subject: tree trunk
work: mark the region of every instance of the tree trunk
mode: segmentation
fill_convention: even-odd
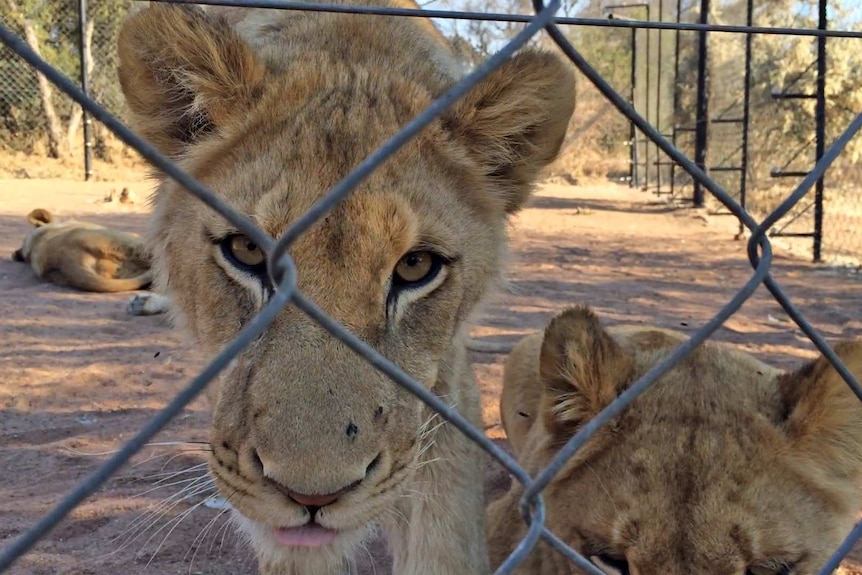
[[[94,60],[92,54],[92,42],[94,31],[94,19],[89,18],[86,23],[84,34],[84,48],[87,65],[85,72],[87,78],[91,78],[94,70]],[[70,116],[66,134],[67,148],[70,150],[74,149],[74,142],[77,137],[83,114],[83,109],[79,106],[74,106]]]
[[[40,73],[36,72],[37,80],[39,88],[49,141],[49,156],[56,158],[60,157],[61,153],[62,125],[53,104],[53,91],[52,86],[45,76]],[[13,14],[18,16],[25,34],[25,40],[29,46],[37,55],[41,56],[38,38],[32,24],[19,8],[15,0],[7,0]]]

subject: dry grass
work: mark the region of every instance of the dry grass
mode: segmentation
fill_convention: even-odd
[[[0,153],[0,179],[68,179],[75,180],[84,178],[84,165],[83,154],[76,154],[66,158],[55,159],[43,154],[29,154],[22,152],[3,150]],[[126,181],[146,178],[147,164],[132,150],[125,148],[113,153],[112,157],[117,158],[112,163],[93,158],[93,181]]]

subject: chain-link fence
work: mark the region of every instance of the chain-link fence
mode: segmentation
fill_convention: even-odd
[[[542,491],[565,464],[593,435],[713,333],[763,284],[862,400],[862,387],[770,275],[772,249],[768,236],[778,221],[804,201],[813,185],[834,162],[862,128],[862,116],[856,108],[849,124],[824,151],[822,158],[760,223],[738,204],[734,197],[686,156],[630,105],[627,95],[616,92],[559,29],[560,24],[675,30],[678,26],[672,23],[572,18],[554,18],[561,1],[534,3],[535,15],[487,14],[338,5],[330,6],[263,0],[208,0],[209,4],[258,6],[294,10],[310,9],[397,17],[422,15],[440,18],[485,19],[525,23],[523,29],[396,134],[328,192],[319,202],[291,225],[279,239],[273,240],[249,219],[183,171],[118,120],[105,108],[83,93],[62,67],[47,64],[10,24],[0,25],[0,40],[10,49],[4,53],[4,65],[11,65],[13,52],[45,76],[50,82],[81,105],[115,135],[248,236],[268,254],[267,265],[275,292],[263,310],[165,409],[28,531],[0,554],[0,572],[4,572],[144,446],[248,345],[262,334],[284,308],[292,305],[434,410],[503,465],[525,488],[520,511],[529,526],[527,535],[496,573],[511,573],[542,538],[587,573],[602,575],[600,570],[546,528]],[[749,230],[748,255],[753,271],[749,280],[706,324],[590,421],[561,448],[550,465],[534,478],[454,409],[331,318],[297,289],[297,270],[287,250],[304,233],[346,197],[369,174],[469,90],[543,30],[602,95],[681,170],[702,186]],[[820,573],[830,574],[862,534],[862,522],[856,526]],[[760,27],[754,30],[765,37],[791,32],[807,39],[840,33],[814,30]],[[696,31],[748,32],[752,30],[715,25],[686,24],[683,28]],[[106,79],[103,99],[114,88]],[[862,35],[844,34],[857,41]]]
[[[86,85],[86,93],[113,114],[121,115],[124,103],[116,77],[117,60],[116,43],[120,23],[131,5],[131,0],[50,0],[46,2],[31,0],[7,0],[0,4],[0,21],[50,64],[80,85]],[[11,151],[55,157],[81,158],[83,172],[87,178],[93,173],[90,164],[92,156],[109,162],[116,151],[111,133],[100,124],[92,124],[83,109],[64,93],[56,89],[11,51],[5,48],[0,53],[0,148]]]
[[[0,117],[4,118],[0,130],[0,139],[5,145],[21,151],[30,151],[36,146],[47,146],[47,153],[53,155],[60,153],[58,148],[68,144],[67,136],[80,135],[81,110],[67,95],[58,91],[11,51],[4,49],[0,54]],[[0,5],[0,20],[39,52],[42,57],[67,76],[80,80],[81,62],[79,47],[80,32],[76,5],[67,1],[45,4],[28,0],[8,0]]]
[[[818,126],[821,121],[824,141],[835,137],[862,102],[862,74],[852,38],[832,37],[825,48],[823,94],[827,111],[821,118],[816,112],[819,60],[817,39],[807,36],[729,33],[710,34],[707,42],[695,28],[634,27],[566,29],[567,38],[603,45],[604,56],[593,65],[662,135],[696,161],[747,210],[762,218],[774,209],[792,188],[788,183],[808,172],[817,155]],[[116,80],[116,33],[132,0],[52,0],[46,3],[29,0],[8,0],[0,6],[0,18],[47,61],[81,84],[85,68],[88,94],[114,114],[122,113],[123,103]],[[0,55],[0,113],[0,148],[58,156],[81,157],[86,178],[92,174],[91,158],[110,161],[122,155],[113,136],[99,123],[91,125],[79,106],[40,78],[6,49]],[[578,140],[578,153],[565,146],[557,172],[605,170],[609,175],[630,180],[632,186],[691,202],[695,181],[623,116],[608,117],[596,91],[588,88],[578,95],[586,126],[575,121],[569,145]],[[862,266],[862,238],[856,224],[862,212],[858,182],[862,139],[856,139],[843,160],[770,232],[814,260]],[[860,23],[847,15],[841,0],[810,0],[785,7],[787,0],[765,2],[754,0],[649,0],[641,2],[588,0],[578,15],[597,19],[617,18],[691,25],[703,22],[739,29],[748,25],[817,28],[819,7],[830,5],[843,22]],[[522,22],[508,21],[486,34],[479,25],[448,31],[474,60],[516,31]],[[623,156],[628,149],[630,167],[627,176],[600,158]],[[506,7],[505,0],[487,0],[483,6]],[[697,139],[698,126],[705,127],[700,145]],[[729,213],[719,205],[710,202],[717,213]],[[698,90],[703,80],[703,98]]]
[[[747,210],[761,218],[772,212],[791,191],[793,181],[809,173],[824,145],[836,137],[862,105],[862,64],[854,38],[831,37],[821,45],[817,37],[734,33],[708,34],[704,39],[698,31],[655,29],[638,31],[633,46],[634,107],[679,149],[694,159]],[[856,224],[862,209],[862,190],[854,183],[859,180],[862,137],[850,142],[847,154],[770,233],[772,237],[783,237],[782,244],[819,261],[862,266],[862,240]],[[704,22],[738,30],[748,26],[830,29],[837,22],[859,28],[859,17],[848,15],[849,4],[834,0],[811,0],[790,5],[782,0],[765,2],[758,0],[653,0],[606,5],[607,12],[688,24]],[[641,134],[631,135],[636,143],[631,157],[633,186],[686,202],[695,201],[695,181]],[[729,213],[716,202],[707,201],[707,206],[717,213]],[[699,126],[704,132],[700,143],[697,138]]]

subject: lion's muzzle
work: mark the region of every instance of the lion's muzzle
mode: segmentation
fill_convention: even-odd
[[[258,348],[262,355],[239,362],[221,383],[213,423],[211,468],[221,494],[229,500],[241,515],[270,530],[281,545],[322,545],[333,534],[317,530],[353,531],[374,522],[384,507],[396,499],[401,485],[411,475],[416,454],[421,411],[419,401],[338,344],[310,345],[295,336],[275,338]]]

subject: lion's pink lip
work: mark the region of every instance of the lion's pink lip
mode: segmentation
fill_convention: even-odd
[[[338,533],[336,530],[328,529],[316,524],[311,523],[299,527],[285,528],[278,528],[274,530],[275,536],[280,545],[290,547],[319,547],[330,544],[334,541]]]

